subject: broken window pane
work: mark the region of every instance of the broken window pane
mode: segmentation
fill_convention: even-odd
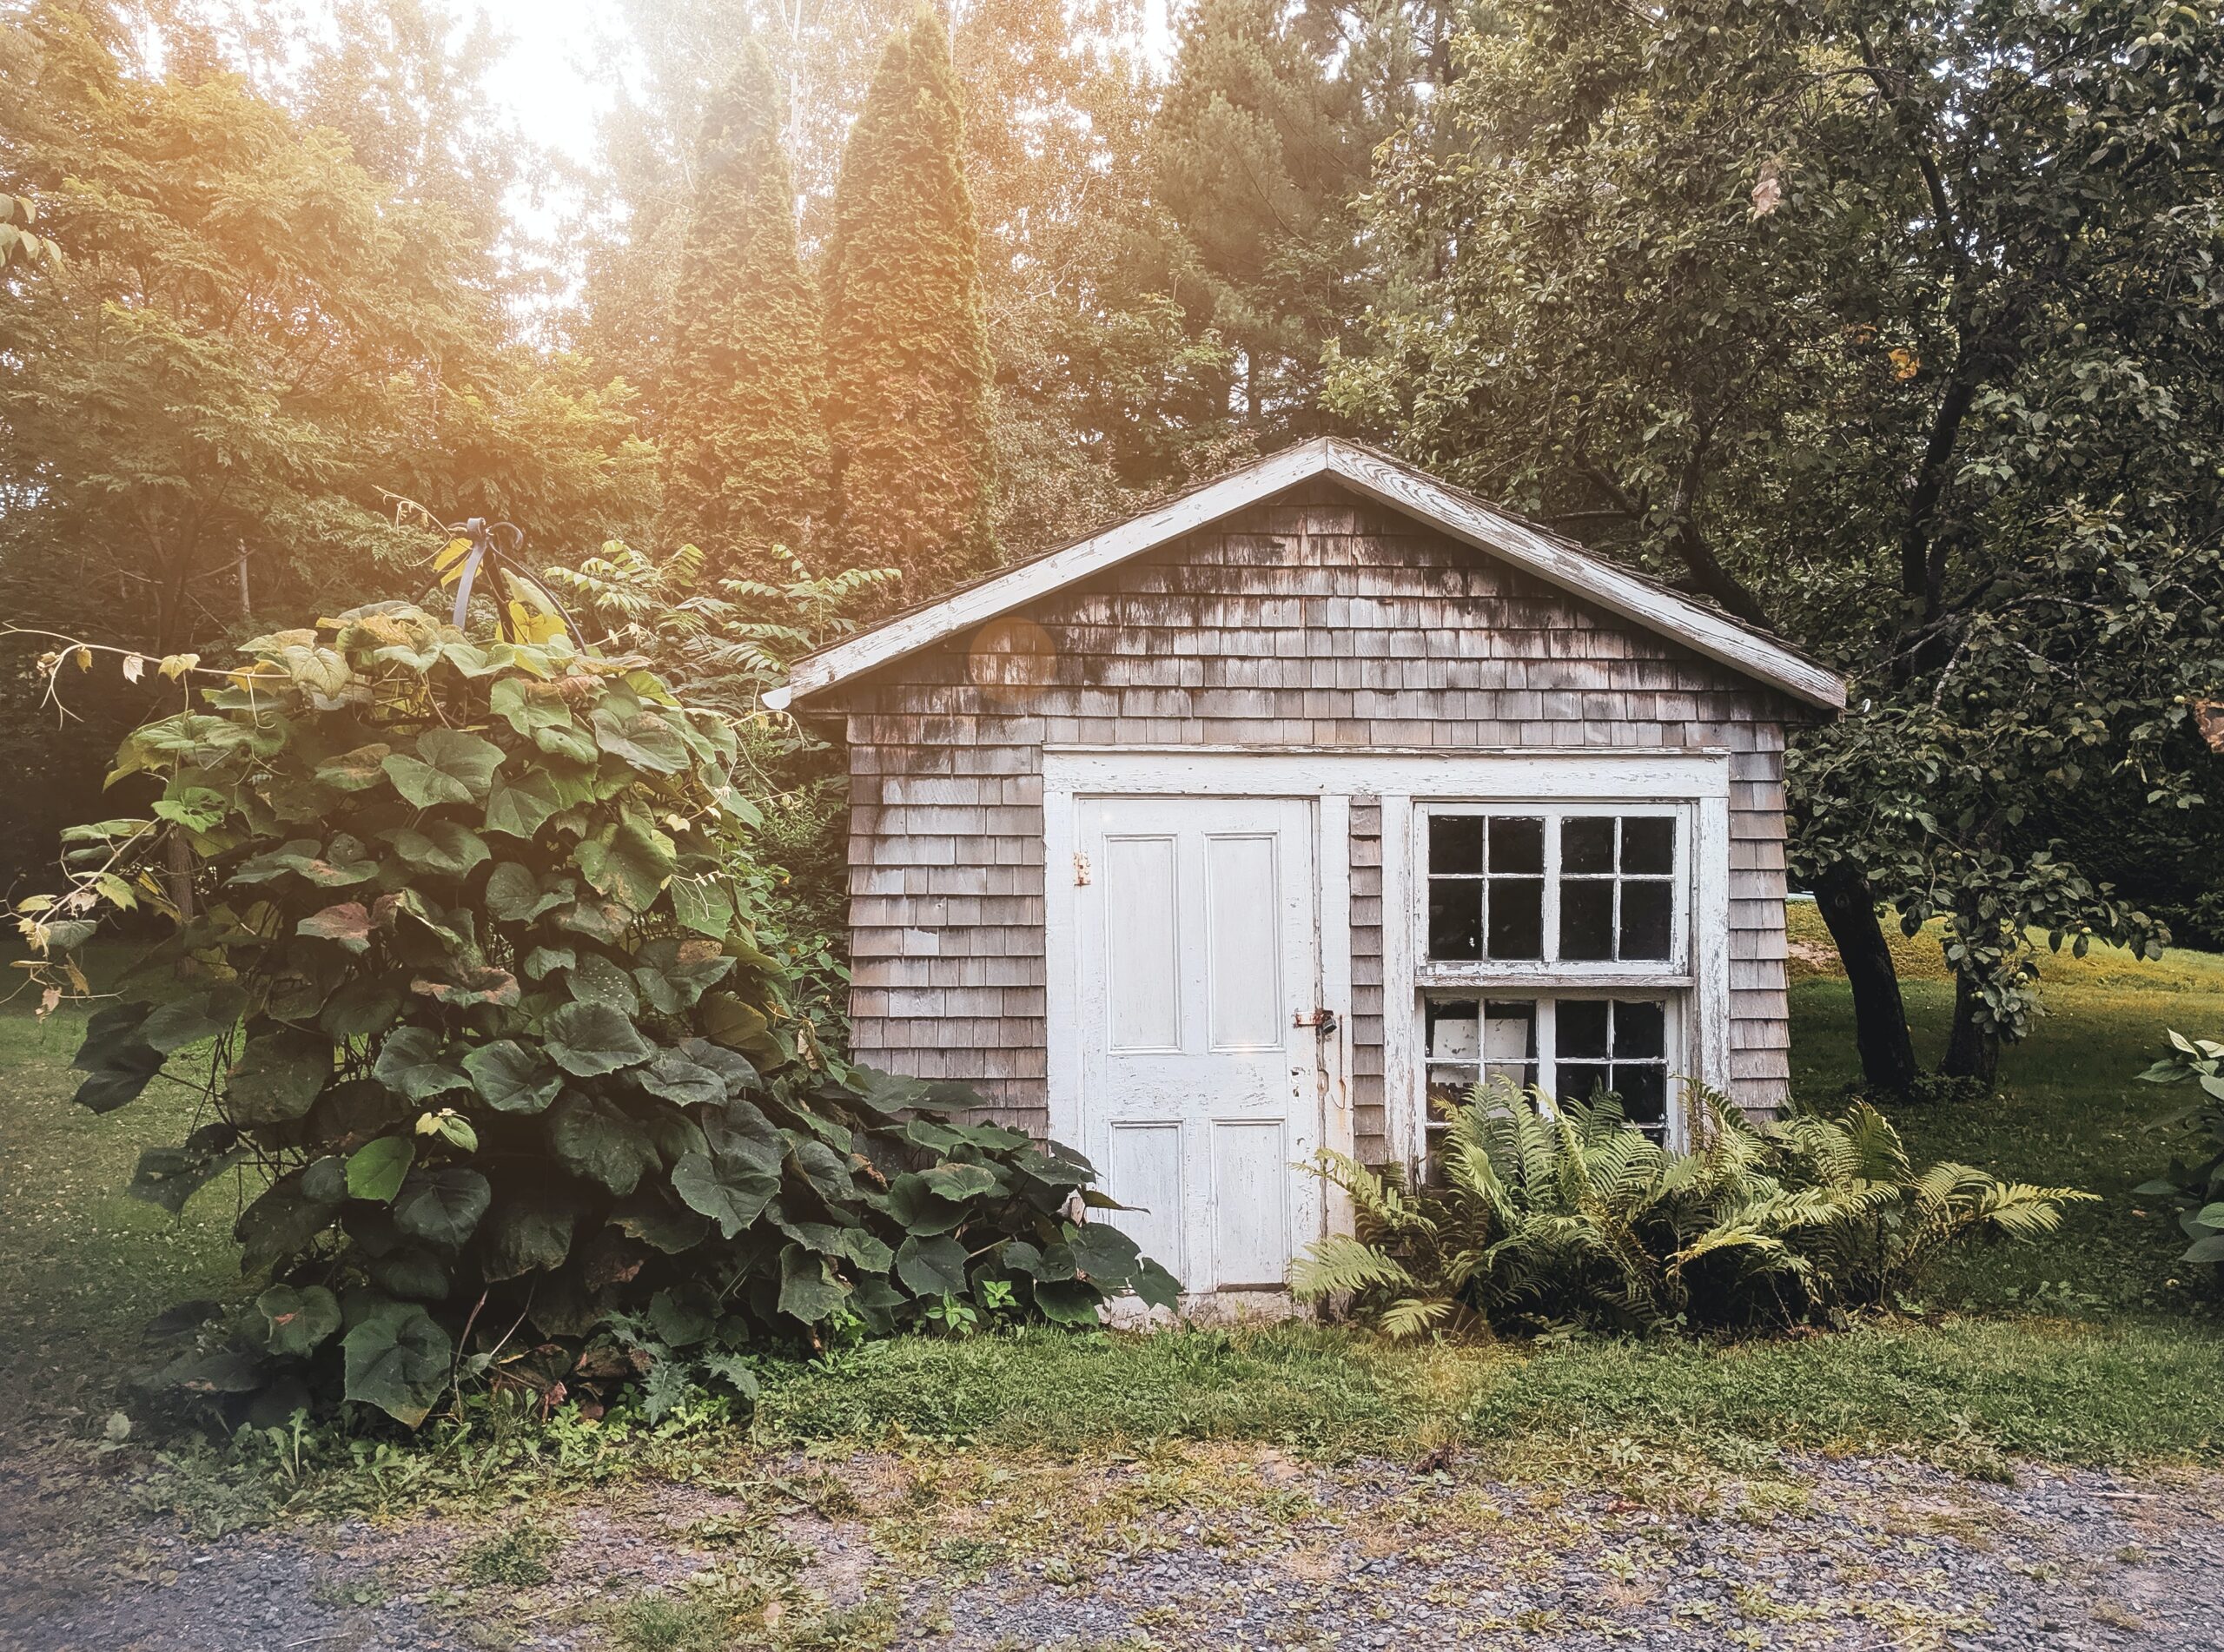
[[[1562,822],[1561,871],[1565,875],[1605,874],[1614,870],[1614,818],[1610,816],[1569,817]]]
[[[1610,880],[1570,880],[1561,884],[1559,957],[1565,960],[1584,961],[1608,960],[1613,957],[1613,882]]]
[[[1660,816],[1629,816],[1622,818],[1620,869],[1625,874],[1667,876],[1673,871],[1674,820]]]
[[[1658,1140],[1664,1135],[1666,1120],[1665,1072],[1662,1066],[1616,1063],[1613,1067],[1613,1087],[1619,1095],[1627,1121]]]
[[[1429,882],[1429,957],[1439,960],[1474,960],[1482,956],[1480,928],[1482,882],[1479,878],[1432,878]]]
[[[1589,1103],[1600,1093],[1612,1088],[1609,1067],[1604,1063],[1563,1063],[1556,1067],[1557,1089],[1561,1099]]]
[[[1613,1006],[1613,1054],[1618,1060],[1658,1058],[1665,1056],[1665,1006],[1658,1001],[1615,1001]]]
[[[1483,821],[1479,816],[1437,815],[1431,817],[1429,824],[1429,871],[1433,875],[1456,874],[1479,875],[1483,869]]]
[[[1490,821],[1490,869],[1492,873],[1541,875],[1544,870],[1544,822],[1539,818],[1495,817]]]
[[[1482,1044],[1486,1078],[1501,1078],[1526,1089],[1536,1082],[1536,1004],[1530,1001],[1491,1001],[1484,1006]]]
[[[1666,881],[1633,880],[1622,883],[1619,957],[1625,960],[1665,960],[1671,956],[1672,904],[1671,887]]]
[[[1494,960],[1536,960],[1543,958],[1542,907],[1543,879],[1532,877],[1504,878],[1490,878],[1489,929],[1486,955]]]

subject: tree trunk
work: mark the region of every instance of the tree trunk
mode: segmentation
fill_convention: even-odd
[[[1975,1014],[1982,995],[1968,975],[1956,972],[1954,1015],[1946,1053],[1938,1070],[1943,1077],[1975,1080],[1989,1086],[1996,1080],[2001,1041],[1996,1034],[1980,1028]]]
[[[1851,989],[1855,1012],[1857,1044],[1868,1089],[1895,1095],[1906,1094],[1920,1073],[1891,955],[1878,922],[1874,895],[1865,877],[1854,867],[1843,864],[1832,868],[1816,885],[1817,905],[1840,955]]]

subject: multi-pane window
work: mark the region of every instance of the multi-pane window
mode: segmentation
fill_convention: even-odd
[[[1674,812],[1474,812],[1439,809],[1427,821],[1426,960],[1431,962],[1665,964],[1677,957],[1680,867],[1678,815]]]
[[[1668,1000],[1658,998],[1558,995],[1519,998],[1461,998],[1433,995],[1423,1001],[1431,1141],[1444,1127],[1441,1107],[1462,1100],[1470,1087],[1490,1078],[1502,1078],[1525,1087],[1538,1084],[1556,1099],[1587,1100],[1604,1090],[1618,1094],[1631,1124],[1661,1140],[1668,1133]]]

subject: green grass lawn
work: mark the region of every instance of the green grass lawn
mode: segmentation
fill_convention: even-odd
[[[2162,1212],[2130,1196],[2172,1148],[2154,1123],[2177,1094],[2132,1081],[2168,1027],[2209,1034],[2224,1027],[2224,959],[2182,953],[2154,966],[2112,958],[2049,963],[2048,1016],[2031,1041],[2009,1054],[1999,1097],[1899,1111],[1913,1149],[2102,1194],[2048,1243],[1988,1245],[1951,1259],[1928,1281],[1914,1312],[1841,1334],[1704,1344],[1594,1341],[1400,1348],[1342,1329],[1301,1326],[1130,1338],[1032,1332],[956,1343],[915,1338],[769,1372],[755,1441],[822,1450],[886,1443],[1088,1453],[1151,1449],[1172,1441],[1249,1441],[1337,1457],[1458,1444],[1542,1474],[1629,1475],[1645,1464],[1694,1459],[1733,1468],[1784,1450],[1904,1449],[1985,1472],[2017,1453],[2075,1462],[2213,1459],[2224,1454],[2217,1380],[2224,1347],[2207,1282],[2182,1278],[2173,1259],[2184,1245]],[[195,1121],[189,1094],[156,1089],[126,1111],[98,1119],[70,1105],[78,1017],[35,1021],[21,999],[0,1010],[0,1291],[10,1318],[0,1365],[19,1403],[0,1414],[0,1431],[94,1434],[144,1351],[139,1328],[168,1302],[240,1291],[228,1232],[242,1190],[220,1183],[175,1219],[121,1194],[141,1146],[178,1140]],[[1846,986],[1832,975],[1803,967],[1793,987],[1795,1091],[1806,1104],[1829,1107],[1854,1077]],[[701,1461],[746,1445],[738,1436],[676,1444],[665,1436],[542,1447],[509,1437],[503,1457],[527,1475],[584,1460]],[[1941,1045],[1951,994],[1920,941],[1904,948],[1910,1008],[1925,1049]],[[453,1477],[389,1469],[384,1485],[455,1493]],[[1795,920],[1800,940],[1819,936],[1810,910]]]

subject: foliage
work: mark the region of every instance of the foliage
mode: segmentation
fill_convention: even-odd
[[[828,457],[823,421],[817,297],[798,260],[791,171],[780,141],[779,93],[763,49],[751,41],[729,83],[706,111],[698,146],[695,195],[673,298],[670,365],[663,380],[659,433],[665,539],[706,546],[716,572],[776,576],[784,547],[804,550],[811,525],[824,517]]]
[[[2208,1155],[2194,1165],[2174,1156],[2165,1176],[2144,1184],[2134,1191],[2141,1196],[2167,1198],[2181,1208],[2180,1226],[2192,1243],[2179,1259],[2206,1268],[2211,1279],[2224,1278],[2224,1044],[2207,1040],[2188,1040],[2174,1030],[2168,1034],[2170,1048],[2139,1075],[2145,1081],[2167,1084],[2193,1081],[2200,1094],[2183,1118],[2201,1131]]]
[[[72,629],[97,614],[96,640],[134,643],[157,656],[202,651],[253,632],[255,613],[328,612],[390,591],[394,576],[439,543],[395,521],[388,494],[443,499],[465,514],[577,527],[579,540],[538,549],[580,555],[637,521],[654,482],[651,452],[634,432],[632,393],[571,359],[520,347],[493,258],[441,188],[409,187],[372,173],[334,131],[307,123],[221,68],[221,49],[173,10],[156,32],[94,3],[41,0],[0,30],[0,175],[39,200],[41,229],[70,249],[63,265],[8,274],[9,360],[0,387],[0,606],[14,621]],[[51,779],[0,822],[0,863],[15,875],[49,860],[55,830],[95,807],[100,757],[149,712],[149,688],[105,674],[72,700],[86,727],[66,737],[39,708],[34,673],[0,675],[0,762]]]
[[[2224,28],[2212,13],[2140,0],[2012,0],[1977,8],[1872,0],[1816,8],[1691,0],[1651,9],[1582,0],[1482,20],[1457,43],[1458,78],[1386,155],[1369,222],[1427,274],[1377,314],[1376,354],[1332,374],[1332,405],[1387,431],[1413,458],[1678,581],[1853,668],[1858,717],[1810,740],[1790,777],[1801,874],[1872,877],[1861,899],[1947,913],[1963,991],[1947,1069],[1989,1078],[1998,1041],[2028,1027],[2026,926],[2145,944],[2160,931],[2064,853],[2054,820],[2095,776],[2120,771],[2170,805],[2199,790],[2179,681],[2214,671],[2219,623],[2198,574],[2218,536],[2213,479],[2224,451],[2215,261]]]
[[[37,204],[30,195],[0,194],[0,274],[15,268],[51,267],[62,263],[62,250],[57,242],[36,232]]]
[[[588,656],[566,640],[480,644],[406,605],[388,603],[256,640],[233,670],[166,659],[160,676],[209,687],[124,743],[112,781],[156,793],[151,813],[72,829],[70,889],[19,909],[51,1002],[87,985],[75,956],[107,912],[150,907],[178,922],[87,1023],[78,1101],[103,1113],[132,1101],[181,1053],[200,1048],[209,1119],[179,1146],[142,1159],[138,1189],[175,1210],[230,1165],[253,1160],[269,1179],[236,1224],[244,1268],[270,1285],[167,1369],[169,1385],[271,1417],[342,1394],[414,1426],[461,1382],[595,1393],[645,1376],[652,1398],[679,1378],[672,1350],[746,1391],[741,1349],[920,1325],[953,1298],[1077,1324],[1130,1285],[1163,1299],[1173,1284],[1113,1228],[1069,1219],[1093,1173],[1084,1160],[1005,1128],[943,1122],[943,1111],[979,1105],[971,1093],[831,1068],[791,1005],[786,970],[756,944],[758,890],[744,873],[756,809],[731,784],[737,738],[725,717],[678,702],[639,656]]]
[[[2010,1182],[1953,1162],[1913,1172],[1897,1133],[1875,1109],[1860,1103],[1838,1121],[1805,1116],[1755,1128],[1719,1097],[1708,1097],[1695,1148],[1678,1153],[1628,1128],[1615,1100],[1557,1103],[1498,1080],[1451,1109],[1440,1186],[1402,1186],[1340,1154],[1323,1154],[1321,1170],[1355,1202],[1357,1235],[1316,1241],[1293,1272],[1293,1287],[1302,1300],[1348,1297],[1355,1312],[1398,1338],[1526,1320],[1593,1322],[1651,1330],[1790,1321],[1883,1304],[1910,1287],[1937,1251],[1985,1229],[2027,1239],[2055,1229],[2063,1204],[2092,1195]]]
[[[888,44],[845,152],[824,261],[827,426],[834,468],[837,542],[849,565],[898,567],[908,598],[921,598],[987,566],[993,558],[991,417],[993,378],[980,290],[976,221],[963,169],[962,102],[942,22],[923,7]]]

